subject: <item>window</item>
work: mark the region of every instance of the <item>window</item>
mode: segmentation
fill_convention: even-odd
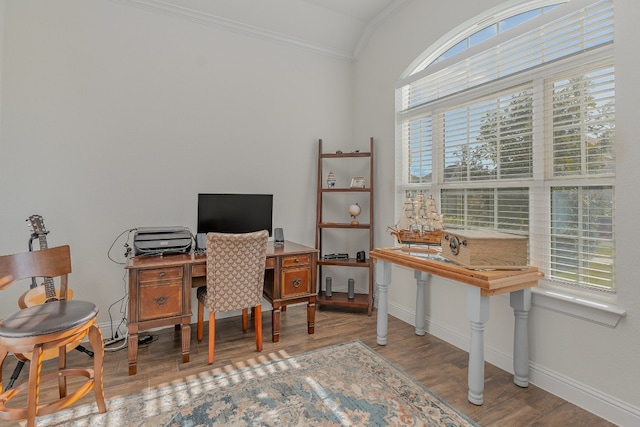
[[[583,290],[615,293],[615,243],[614,239],[615,177],[615,70],[613,62],[613,0],[575,0],[560,2],[556,1],[535,1],[536,8],[526,10],[526,2],[496,17],[481,28],[475,25],[440,47],[431,48],[426,58],[419,58],[398,85],[396,92],[398,176],[398,210],[407,194],[421,192],[433,196],[442,208],[446,228],[485,228],[529,236],[529,261],[544,271],[546,280]]]

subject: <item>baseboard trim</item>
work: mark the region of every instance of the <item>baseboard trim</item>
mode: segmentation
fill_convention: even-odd
[[[640,425],[640,409],[607,394],[560,374],[534,362],[529,362],[530,383],[544,390],[570,402],[613,423],[622,426]],[[426,317],[426,331],[430,334],[468,352],[470,338],[446,327]],[[485,345],[485,360],[495,366],[508,372],[513,372],[513,361],[512,356]],[[411,325],[415,325],[415,312],[410,310],[405,307],[389,302],[388,307],[389,314]]]

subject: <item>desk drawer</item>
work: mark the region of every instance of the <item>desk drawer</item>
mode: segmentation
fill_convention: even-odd
[[[287,256],[282,258],[282,267],[284,268],[308,265],[310,264],[310,255],[306,254],[301,255],[293,256]]]
[[[309,268],[305,267],[306,268],[292,269],[287,269],[282,272],[281,293],[282,298],[287,298],[300,295],[309,294],[310,292],[310,278],[311,272]]]
[[[171,280],[174,279],[181,280],[183,276],[183,267],[170,267],[168,268],[148,269],[140,270],[140,275],[139,282],[142,284],[146,282],[151,282]]]
[[[206,264],[202,263],[203,264],[194,264],[192,267],[192,276],[195,277],[202,277],[206,276]]]
[[[276,262],[276,258],[272,257],[267,257],[266,260],[265,265],[265,269],[275,269]]]
[[[140,298],[139,317],[141,321],[181,315],[182,313],[182,301],[183,303],[182,292],[183,287],[181,281],[177,282],[173,281],[140,287]]]

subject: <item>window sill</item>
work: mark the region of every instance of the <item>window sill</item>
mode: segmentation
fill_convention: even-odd
[[[552,286],[553,285],[545,285],[532,288],[532,301],[533,305],[545,308],[613,328],[615,328],[622,317],[626,316],[626,311],[615,304],[609,301],[592,298],[583,294],[573,293],[566,289]]]

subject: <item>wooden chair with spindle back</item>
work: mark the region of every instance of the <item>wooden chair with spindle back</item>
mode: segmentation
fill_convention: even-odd
[[[67,294],[68,276],[71,271],[71,262],[69,245],[0,257],[0,291],[11,285],[11,279],[18,280],[34,277],[60,278],[60,300],[25,308],[7,316],[0,320],[0,394],[0,420],[27,419],[27,426],[35,426],[36,417],[53,413],[72,404],[80,399],[93,389],[99,413],[107,412],[103,384],[103,372],[104,346],[102,334],[96,323],[98,309],[95,304],[86,301],[62,299]],[[28,356],[31,361],[28,380],[3,392],[1,382],[2,365],[9,353]],[[68,368],[66,361],[67,345],[83,339],[87,334],[94,353],[93,368]],[[41,382],[58,378],[59,399],[41,404],[39,403]],[[58,369],[52,372],[42,373],[42,364],[45,352],[57,351]],[[27,389],[27,408],[7,408],[7,403],[19,393]],[[86,376],[86,381],[77,385],[77,389],[71,394],[67,395],[67,376]]]
[[[263,345],[261,307],[264,283],[264,273],[268,235],[266,230],[254,232],[237,234],[229,233],[207,233],[207,285],[198,288],[197,293],[198,304],[197,327],[197,341],[203,340],[204,307],[206,306],[209,312],[208,364],[212,364],[214,360],[215,334],[215,313],[232,311],[242,309],[242,328],[245,333],[248,328],[248,308],[253,309],[256,338],[256,351],[262,351]]]

